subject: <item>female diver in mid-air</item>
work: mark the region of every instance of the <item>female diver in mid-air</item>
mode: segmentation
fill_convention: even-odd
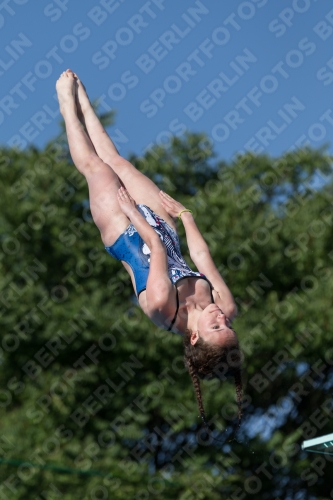
[[[140,307],[156,326],[183,335],[184,351],[184,361],[193,382],[202,419],[206,424],[199,379],[232,374],[235,378],[239,420],[241,413],[242,389],[240,367],[240,353],[237,337],[230,324],[236,313],[236,306],[232,295],[212,260],[208,247],[195,223],[192,213],[181,204],[160,190],[154,183],[120,155],[95,114],[82,83],[71,70],[66,70],[58,80],[56,86],[61,112],[65,121],[70,152],[75,166],[85,177],[88,183],[91,213],[106,249],[113,257],[121,261],[131,278]],[[183,221],[190,255],[199,272],[191,271],[181,255],[175,221],[178,216]]]

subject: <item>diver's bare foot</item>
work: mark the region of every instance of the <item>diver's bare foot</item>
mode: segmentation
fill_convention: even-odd
[[[78,114],[83,116],[91,107],[91,104],[84,85],[77,75],[74,72],[74,76],[76,81],[76,102]]]
[[[67,70],[61,74],[59,78],[56,83],[56,88],[60,107],[60,111],[63,116],[68,111],[74,111],[76,114],[75,97],[75,80],[73,72],[71,70]]]

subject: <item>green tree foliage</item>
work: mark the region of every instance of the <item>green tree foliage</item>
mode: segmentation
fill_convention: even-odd
[[[5,149],[1,151],[0,243],[1,371],[0,498],[73,499],[224,499],[331,498],[332,459],[301,452],[301,440],[332,432],[333,401],[331,395],[333,382],[332,315],[332,244],[333,218],[331,161],[324,151],[303,150],[275,159],[247,154],[228,164],[215,158],[208,139],[198,134],[174,140],[168,148],[157,148],[144,158],[131,158],[134,164],[194,212],[198,225],[210,246],[213,257],[234,294],[240,313],[235,323],[244,355],[244,415],[241,429],[232,442],[230,430],[237,414],[233,381],[219,379],[202,382],[205,410],[214,430],[208,435],[201,426],[191,380],[182,363],[182,338],[156,328],[137,307],[130,280],[120,263],[112,259],[105,251],[90,214],[86,182],[70,162],[63,134],[42,151],[32,148],[23,152]],[[190,262],[185,245],[184,257]]]

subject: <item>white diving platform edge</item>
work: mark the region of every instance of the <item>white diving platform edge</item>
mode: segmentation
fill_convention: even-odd
[[[304,451],[326,454],[333,456],[333,433],[322,436],[308,440],[302,442],[301,447]]]

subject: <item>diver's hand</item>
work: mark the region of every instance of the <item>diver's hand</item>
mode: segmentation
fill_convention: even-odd
[[[161,200],[161,202],[164,208],[171,217],[176,218],[178,217],[179,213],[183,210],[185,210],[185,207],[179,202],[175,200],[170,196],[161,190],[159,193]]]
[[[118,191],[117,196],[120,207],[123,213],[131,220],[131,216],[138,211],[137,209],[135,200],[131,197],[127,190],[123,187],[122,187],[118,189]]]

